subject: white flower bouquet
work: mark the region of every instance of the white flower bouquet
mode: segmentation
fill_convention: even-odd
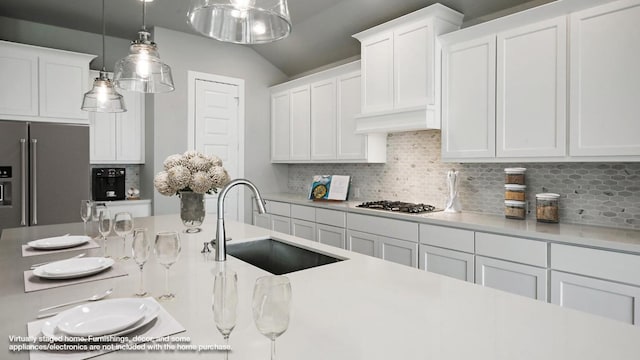
[[[216,156],[208,156],[195,151],[188,151],[183,154],[178,154],[170,155],[164,162],[164,171],[159,172],[154,179],[154,186],[159,193],[166,196],[172,196],[177,194],[181,191],[191,191],[202,194],[206,193],[210,194],[215,193],[230,181],[229,175],[222,165],[221,159]]]

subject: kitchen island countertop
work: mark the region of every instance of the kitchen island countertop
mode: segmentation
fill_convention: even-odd
[[[630,325],[487,288],[249,225],[228,222],[227,233],[236,242],[272,237],[290,243],[346,259],[340,262],[288,274],[293,288],[292,314],[289,329],[277,339],[278,359],[471,359],[567,359],[637,359],[640,354],[640,329]],[[8,335],[26,335],[26,323],[35,319],[39,308],[93,294],[113,286],[115,291],[112,297],[130,297],[138,285],[138,268],[131,260],[123,263],[129,272],[128,276],[24,294],[22,274],[32,263],[68,257],[78,252],[22,258],[19,254],[21,244],[40,237],[81,232],[83,223],[5,229],[0,240],[0,288],[2,331],[0,345],[8,358]],[[181,258],[171,269],[171,287],[176,293],[176,300],[160,304],[187,329],[178,336],[188,337],[195,345],[223,344],[222,337],[214,325],[211,308],[212,274],[221,265],[213,260],[213,256],[200,254],[203,242],[211,238],[215,230],[215,219],[208,216],[199,234],[181,234],[183,246]],[[251,295],[255,279],[268,273],[229,256],[224,266],[237,272],[239,281],[239,309],[237,325],[229,337],[232,349],[229,359],[265,359],[269,357],[269,340],[256,330],[251,314]],[[148,353],[119,351],[103,355],[100,359],[139,359],[153,357],[182,359],[199,358],[224,359],[223,352],[200,354],[190,351],[164,353],[152,352]],[[136,227],[146,227],[152,235],[162,230],[183,230],[178,214],[136,219]],[[152,256],[145,268],[147,290],[155,297],[163,291],[163,270]],[[28,353],[11,354],[11,359],[27,359]],[[121,240],[114,238],[109,240],[116,249]]]

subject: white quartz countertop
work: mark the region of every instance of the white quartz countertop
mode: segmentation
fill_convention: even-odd
[[[640,253],[640,231],[587,225],[561,223],[557,224],[539,223],[535,219],[523,220],[507,219],[503,216],[483,214],[470,212],[452,213],[437,212],[418,214],[410,214],[355,207],[363,201],[354,201],[334,202],[308,200],[304,195],[284,193],[263,195],[266,200],[287,202],[301,205],[318,207],[368,215],[378,216],[420,223],[452,227],[477,231],[494,233],[540,240],[601,248],[609,250]]]
[[[237,242],[272,237],[285,242],[341,257],[344,261],[288,274],[292,284],[293,300],[289,329],[277,339],[278,359],[324,360],[329,359],[369,360],[410,359],[538,360],[542,359],[583,360],[596,359],[637,360],[640,355],[640,328],[546,303],[472,284],[245,224],[228,223],[227,234]],[[122,263],[130,272],[129,276],[24,294],[21,274],[31,263],[72,256],[74,252],[25,258],[20,257],[20,245],[37,237],[82,232],[82,223],[4,230],[0,239],[0,319],[3,323],[0,344],[8,359],[8,335],[26,335],[26,323],[34,319],[39,308],[93,294],[113,286],[115,291],[112,297],[130,297],[138,284],[138,269],[132,261]],[[214,235],[214,218],[207,217],[201,233],[193,235],[181,234],[183,247],[180,259],[171,269],[170,286],[176,293],[176,300],[160,304],[187,329],[180,336],[188,337],[195,345],[224,344],[214,324],[211,310],[212,272],[221,265],[200,252],[203,242]],[[268,359],[270,342],[256,330],[251,314],[251,295],[255,279],[268,273],[229,256],[224,266],[237,272],[239,281],[239,309],[237,325],[231,334],[230,343],[233,349],[229,359]],[[139,359],[152,357],[178,359],[202,358],[223,359],[224,353],[199,354],[195,352],[161,353],[115,352],[99,357],[106,359]],[[136,226],[147,227],[152,235],[161,230],[183,230],[178,214],[136,219]],[[145,268],[147,289],[155,297],[163,291],[163,270],[153,256]],[[11,359],[27,359],[28,353],[10,354]],[[121,243],[114,237],[114,244]]]

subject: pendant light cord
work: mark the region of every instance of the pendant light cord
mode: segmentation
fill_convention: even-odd
[[[106,63],[105,55],[106,51],[105,38],[106,27],[105,22],[105,0],[102,0],[102,50],[103,54],[102,59],[102,71],[106,71],[105,65]]]
[[[146,24],[145,20],[146,14],[146,1],[144,0],[142,0],[143,7],[142,16],[142,29],[146,31]]]

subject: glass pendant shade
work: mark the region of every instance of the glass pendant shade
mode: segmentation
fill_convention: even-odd
[[[119,112],[125,112],[126,108],[123,96],[116,91],[112,83],[108,78],[105,72],[101,71],[99,77],[95,79],[91,90],[83,95],[84,96],[81,108],[86,111],[114,113]]]
[[[291,21],[286,0],[192,0],[187,16],[190,24],[196,31],[204,35],[221,41],[242,44],[256,44],[272,42],[287,37],[291,30]]]
[[[174,91],[174,85],[170,67],[160,60],[156,44],[150,40],[150,33],[144,30],[138,31],[139,39],[133,41],[130,46],[130,54],[116,63],[115,68],[114,82],[117,87],[125,90],[149,93],[160,93]]]

